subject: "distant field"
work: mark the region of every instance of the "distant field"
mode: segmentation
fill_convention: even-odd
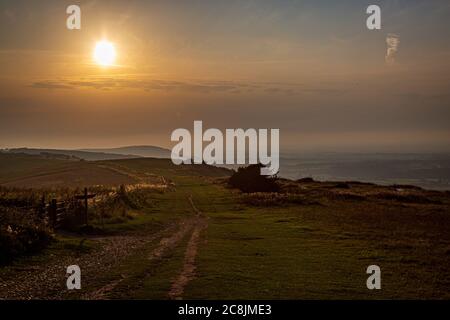
[[[95,185],[116,185],[137,183],[137,180],[130,176],[101,166],[96,163],[76,160],[66,160],[48,159],[40,157],[27,155],[10,155],[0,154],[0,184],[5,186],[14,187],[21,187],[44,188],[52,187],[56,188],[61,187],[79,187]]]
[[[176,166],[168,159],[141,158],[122,160],[92,161],[66,160],[54,159],[31,155],[21,154],[0,154],[0,185],[11,187],[29,187],[33,188],[64,187],[80,187],[96,185],[115,186],[122,184],[131,184],[140,183],[142,177],[148,180],[151,176],[133,175],[133,170],[141,170],[147,168],[152,168],[153,175],[160,170],[166,170],[173,173],[184,175],[194,174],[194,175],[217,176],[230,175],[230,170],[203,165],[193,167],[184,165]],[[124,164],[126,167],[125,171],[123,168]]]

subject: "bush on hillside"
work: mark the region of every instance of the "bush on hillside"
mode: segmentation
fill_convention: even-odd
[[[15,212],[12,210],[2,208],[0,212],[0,265],[8,263],[15,257],[34,253],[47,246],[53,240],[51,232],[42,221],[35,219],[29,215]]]
[[[264,166],[260,164],[256,164],[245,167],[241,167],[229,178],[228,182],[230,186],[238,189],[245,193],[262,192],[279,192],[279,186],[276,181],[278,177],[274,176],[269,176],[261,175],[260,171]]]

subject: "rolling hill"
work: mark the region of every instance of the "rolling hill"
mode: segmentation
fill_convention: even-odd
[[[90,161],[101,160],[106,160],[135,158],[139,157],[138,155],[126,154],[118,154],[102,152],[93,152],[78,150],[52,149],[28,148],[14,148],[10,149],[4,149],[0,151],[3,153],[18,153],[32,155],[38,155],[50,157],[55,157],[59,155],[63,155],[77,159],[81,159]]]
[[[80,149],[80,151],[86,152],[102,153],[111,154],[130,155],[134,155],[142,157],[158,158],[162,158],[169,159],[171,156],[171,151],[167,149],[155,146],[148,146],[142,145],[144,146],[127,146],[115,148],[109,148],[87,149]]]
[[[39,155],[19,154],[0,154],[0,185],[10,187],[42,188],[45,187],[55,188],[60,187],[79,187],[95,185],[116,185],[137,183],[136,179],[118,171],[101,165],[97,162],[73,160],[54,159]]]
[[[67,159],[53,158],[40,154],[35,155],[22,153],[0,153],[0,185],[11,187],[26,187],[35,188],[50,187],[54,188],[61,187],[79,187],[96,185],[115,186],[122,184],[133,184],[143,182],[132,173],[137,170],[147,172],[149,177],[155,174],[168,173],[184,176],[188,175],[213,177],[230,175],[231,171],[227,169],[206,165],[197,165],[193,166],[185,165],[176,166],[168,159],[143,158],[106,160],[100,161],[85,161],[74,158]]]

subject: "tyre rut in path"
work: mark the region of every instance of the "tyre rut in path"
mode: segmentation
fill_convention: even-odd
[[[196,268],[195,261],[197,254],[198,250],[198,246],[200,239],[200,232],[208,227],[207,219],[200,210],[198,210],[194,204],[191,196],[189,196],[189,201],[191,206],[195,213],[195,217],[193,229],[191,236],[186,249],[183,267],[181,272],[173,281],[168,295],[170,299],[182,299],[183,292],[186,286],[195,276],[195,272]]]
[[[163,260],[166,255],[174,250],[187,235],[192,232],[185,254],[185,259],[181,273],[172,284],[169,294],[169,298],[174,299],[179,298],[183,292],[185,286],[189,280],[193,278],[195,269],[195,259],[199,239],[200,231],[207,226],[206,219],[200,211],[194,205],[191,196],[188,200],[195,214],[194,216],[182,220],[178,224],[178,229],[169,235],[162,238],[156,248],[151,251],[147,256],[149,262],[157,262]],[[122,273],[122,278],[113,281],[91,293],[84,296],[85,299],[108,299],[108,295],[115,290],[120,283],[130,276]],[[141,283],[136,283],[128,288],[128,296],[133,296],[134,291],[139,289]]]
[[[145,256],[148,260],[153,261],[159,261],[163,259],[164,255],[174,249],[178,244],[184,237],[193,227],[194,223],[192,218],[186,218],[178,223],[178,230],[175,228],[171,228],[169,232],[167,232],[168,228],[165,233],[171,233],[169,236],[163,236],[156,248],[152,250],[150,254]],[[120,278],[112,281],[100,288],[94,291],[83,296],[84,299],[100,300],[109,298],[109,294],[113,292],[121,282],[130,277],[130,274],[122,274]],[[128,289],[128,295],[133,295],[133,291],[139,288],[136,288],[137,284],[133,284]]]
[[[71,254],[64,257],[54,256],[48,261],[31,266],[0,277],[0,299],[63,299],[70,298],[71,294],[66,287],[66,266],[74,264],[81,265],[83,283],[89,283],[105,274],[122,262],[126,263],[127,258],[132,254],[140,250],[147,244],[161,239],[157,247],[146,256],[151,261],[161,261],[166,254],[174,250],[187,235],[192,232],[186,249],[183,267],[180,273],[174,280],[168,295],[172,300],[181,298],[186,285],[195,275],[195,260],[201,231],[207,227],[207,219],[194,205],[191,196],[188,199],[195,215],[184,219],[177,223],[173,223],[153,235],[134,235],[116,236],[93,239],[92,240],[103,244],[102,249],[80,256]],[[115,279],[100,288],[84,293],[80,298],[84,299],[107,299],[119,284],[129,276],[122,273],[120,279]],[[84,286],[85,291],[89,287]]]

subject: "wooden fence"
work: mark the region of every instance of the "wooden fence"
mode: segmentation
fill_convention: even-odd
[[[73,199],[68,201],[57,201],[57,199],[52,199],[49,203],[47,207],[49,226],[56,230],[62,226],[62,223],[68,214],[70,214],[69,209],[70,202],[83,201],[84,209],[82,215],[81,224],[89,225],[88,208],[88,200],[95,198],[96,194],[89,194],[87,188],[84,189],[84,194],[80,195],[75,195]],[[72,205],[73,209],[76,205]]]
[[[40,204],[33,206],[12,206],[20,212],[31,213],[35,215],[46,222],[48,226],[55,230],[63,227],[64,223],[69,216],[79,215],[76,220],[79,221],[78,225],[88,225],[89,221],[88,212],[89,200],[95,198],[97,194],[89,194],[86,187],[83,194],[77,195],[70,199],[63,201],[53,198],[48,203],[43,195],[43,197]],[[81,201],[82,205],[79,205]]]

